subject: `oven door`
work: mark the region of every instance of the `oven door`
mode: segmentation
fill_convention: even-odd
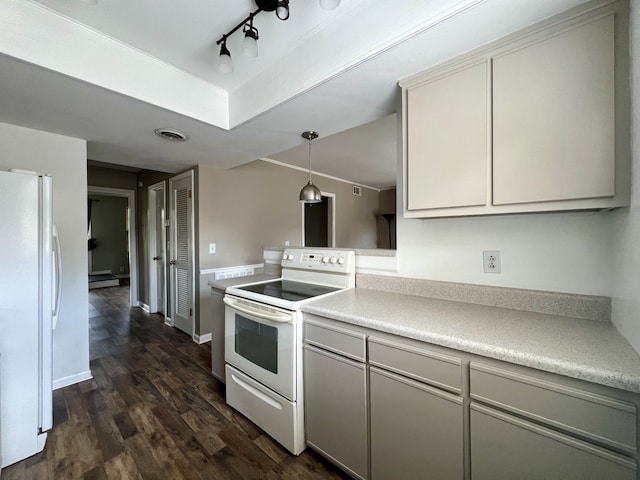
[[[289,311],[252,301],[226,295],[224,299],[225,305],[225,361],[290,400],[295,402],[295,373],[295,312]]]

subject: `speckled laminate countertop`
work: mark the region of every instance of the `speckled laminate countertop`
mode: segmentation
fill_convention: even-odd
[[[318,299],[303,305],[303,311],[352,324],[459,350],[625,390],[640,393],[640,357],[611,323],[554,315],[416,296],[362,288],[355,288]]]
[[[208,285],[213,288],[224,291],[227,287],[231,287],[250,283],[254,283],[276,279],[281,277],[277,275],[265,274],[255,274],[257,275],[252,275],[240,277],[234,277],[225,279],[217,280],[212,280],[208,282]]]

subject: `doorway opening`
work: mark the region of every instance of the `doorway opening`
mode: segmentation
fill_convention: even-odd
[[[120,285],[129,283],[130,289],[129,297],[131,306],[138,306],[138,283],[135,205],[135,191],[106,187],[88,186],[88,256],[90,280],[94,280],[93,286],[105,287],[116,284]],[[120,217],[120,210],[124,218]],[[114,208],[102,208],[108,206]]]
[[[302,220],[303,224],[302,233],[302,245],[308,247],[335,247],[335,194],[327,193],[322,192],[322,202],[313,204],[307,203],[302,203]]]

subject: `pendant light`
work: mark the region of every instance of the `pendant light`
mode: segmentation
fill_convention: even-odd
[[[320,191],[317,186],[314,185],[311,180],[311,142],[318,137],[318,133],[314,131],[306,131],[300,135],[308,141],[309,170],[309,179],[307,184],[300,190],[299,200],[304,203],[318,203],[322,202],[322,196]]]

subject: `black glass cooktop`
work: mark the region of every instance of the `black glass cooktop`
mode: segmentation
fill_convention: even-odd
[[[282,280],[238,287],[240,289],[290,301],[296,301],[303,300],[328,293],[335,292],[342,289],[339,288]]]

